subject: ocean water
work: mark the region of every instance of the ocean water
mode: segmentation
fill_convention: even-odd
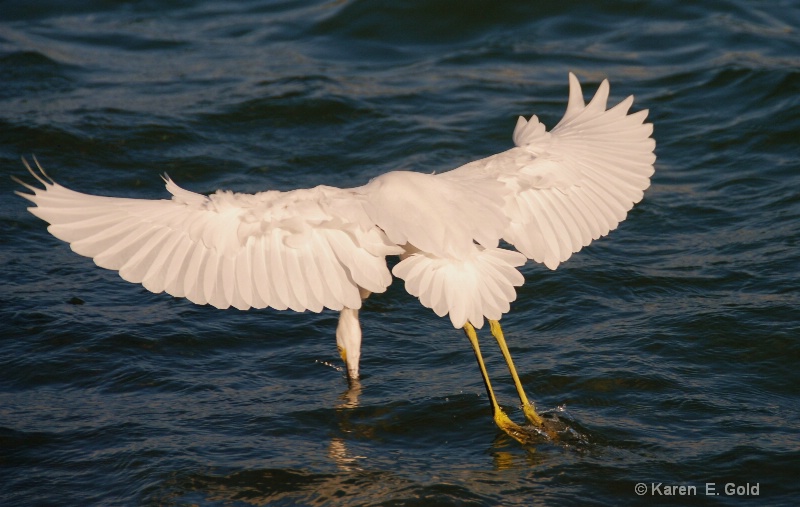
[[[8,0],[0,3],[0,286],[0,506],[501,505],[797,505],[800,500],[800,148],[800,3],[776,0],[550,2],[404,1],[99,1],[73,2]],[[576,72],[588,97],[608,77],[613,103],[635,94],[635,109],[650,109],[658,158],[652,186],[619,228],[552,271],[530,262],[523,270],[527,282],[502,322],[523,383],[540,409],[570,427],[572,438],[521,445],[494,427],[479,371],[465,336],[408,295],[400,282],[364,303],[362,381],[348,387],[335,346],[336,313],[220,310],[145,291],[73,253],[28,212],[10,175],[25,176],[20,157],[34,154],[59,183],[89,193],[162,199],[162,172],[192,191],[289,189],[323,184],[355,187],[388,170],[443,171],[508,148],[516,116],[536,113],[551,128],[566,108],[568,71]],[[523,420],[508,373],[484,329],[484,352],[502,405],[517,422]]]

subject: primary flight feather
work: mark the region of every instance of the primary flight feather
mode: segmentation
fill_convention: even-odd
[[[221,190],[207,197],[184,189],[167,177],[163,178],[172,199],[150,200],[96,196],[72,191],[51,180],[41,168],[29,169],[44,188],[21,183],[33,193],[17,193],[36,204],[29,211],[49,223],[48,231],[79,253],[156,293],[162,292],[219,308],[266,308],[320,311],[324,308],[341,311],[337,340],[351,378],[357,378],[361,338],[357,315],[363,298],[386,290],[394,275],[404,280],[407,291],[440,316],[448,315],[454,327],[482,327],[484,320],[498,321],[509,309],[523,278],[517,269],[530,258],[553,269],[583,247],[616,228],[649,185],[655,159],[652,125],[644,122],[647,110],[629,114],[633,96],[607,110],[609,84],[603,80],[591,102],[585,104],[578,79],[571,72],[569,99],[564,117],[549,133],[536,117],[519,118],[513,134],[514,148],[437,175],[395,170],[377,177],[360,187],[346,189],[324,186],[283,192],[271,190],[250,195]],[[391,273],[385,261],[389,255],[401,256]],[[518,251],[500,248],[501,239]]]

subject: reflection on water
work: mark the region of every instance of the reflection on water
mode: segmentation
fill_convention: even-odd
[[[436,484],[436,476],[424,478],[422,483],[403,475],[400,471],[380,471],[385,468],[386,456],[371,457],[363,453],[364,448],[387,438],[385,433],[394,431],[374,417],[375,412],[385,414],[392,420],[391,409],[359,406],[364,387],[360,380],[349,380],[347,389],[338,396],[339,403],[332,413],[336,423],[331,430],[326,454],[329,466],[315,465],[319,469],[330,469],[325,473],[313,473],[306,468],[273,468],[236,470],[228,473],[213,470],[174,478],[165,485],[160,501],[182,503],[232,502],[247,505],[266,505],[285,501],[289,504],[322,503],[347,496],[349,503],[392,496],[391,491],[402,491],[411,488],[417,491],[429,491],[430,497],[444,499],[446,504],[452,497],[463,497],[465,492],[459,487],[446,484]],[[476,440],[476,451],[484,452],[490,457],[494,472],[526,470],[534,474],[553,459],[547,452],[541,452],[538,445],[525,446],[521,453],[518,442],[496,428],[496,437],[484,450],[480,439]],[[558,441],[540,439],[548,448],[556,447],[568,452],[575,452],[582,445],[588,446],[588,433],[568,417],[563,407],[542,414],[552,427],[558,430]],[[432,467],[442,453],[448,452],[449,444],[434,445],[420,456]],[[473,484],[472,491],[484,491],[489,498],[503,481],[489,476],[482,484]],[[472,472],[452,470],[453,474],[467,476]],[[482,399],[471,399],[470,403],[482,403]],[[398,451],[398,460],[402,460],[402,451]]]
[[[360,380],[348,378],[348,389],[340,395],[339,399],[343,402],[336,407],[339,409],[352,409],[358,407],[358,401],[363,389]]]
[[[354,426],[351,422],[350,417],[352,409],[358,408],[358,402],[362,389],[361,380],[348,378],[348,389],[338,397],[343,402],[338,405],[335,411],[339,427],[340,433],[344,435],[354,433]],[[359,460],[367,459],[365,456],[351,455],[348,449],[347,442],[343,437],[333,436],[328,449],[328,455],[340,470],[346,471],[361,470],[358,464]]]
[[[523,467],[532,469],[541,464],[546,459],[539,455],[534,447],[528,447],[526,454],[521,454],[504,450],[496,450],[492,452],[492,462],[496,470],[500,471],[517,469]],[[505,448],[510,442],[504,441],[511,438],[506,435],[498,438],[495,443]]]

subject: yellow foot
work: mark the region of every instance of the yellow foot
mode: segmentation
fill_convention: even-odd
[[[494,423],[507,434],[522,444],[526,444],[530,439],[528,434],[524,430],[524,429],[515,423],[501,410],[499,410],[494,415]]]
[[[541,429],[544,429],[544,419],[537,413],[532,405],[528,403],[529,404],[523,404],[522,408],[524,413],[525,417],[529,423]]]
[[[502,410],[494,415],[494,421],[496,425],[512,438],[524,445],[539,443],[547,440],[554,441],[559,441],[558,425],[552,423],[548,424],[543,418],[541,424],[532,424],[533,427],[527,426],[520,426],[514,423]]]

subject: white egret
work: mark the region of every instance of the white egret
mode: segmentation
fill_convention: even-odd
[[[324,308],[340,311],[336,340],[350,379],[358,378],[362,335],[358,318],[363,298],[386,291],[394,276],[405,280],[405,289],[440,316],[448,315],[455,328],[464,328],[477,358],[497,425],[517,440],[526,441],[528,432],[510,420],[497,403],[481,354],[476,331],[487,319],[511,372],[527,421],[541,429],[544,423],[524,393],[499,324],[524,280],[517,268],[531,259],[553,269],[589,243],[616,228],[649,185],[655,159],[651,124],[645,123],[647,110],[629,114],[633,96],[607,110],[609,84],[604,80],[587,106],[577,79],[571,72],[568,104],[563,118],[549,133],[536,117],[518,119],[511,149],[440,174],[395,171],[378,176],[362,187],[343,189],[326,186],[282,192],[271,190],[252,195],[222,191],[206,196],[185,190],[164,176],[171,199],[151,200],[95,196],[72,191],[52,181],[37,163],[38,173],[25,164],[44,189],[20,182],[34,194],[16,192],[36,204],[29,211],[49,223],[48,231],[103,268],[117,270],[124,280],[141,284],[148,290],[222,308],[270,308],[320,312]],[[390,273],[385,260],[390,254],[401,257]],[[500,239],[513,246],[517,251],[499,247]]]

